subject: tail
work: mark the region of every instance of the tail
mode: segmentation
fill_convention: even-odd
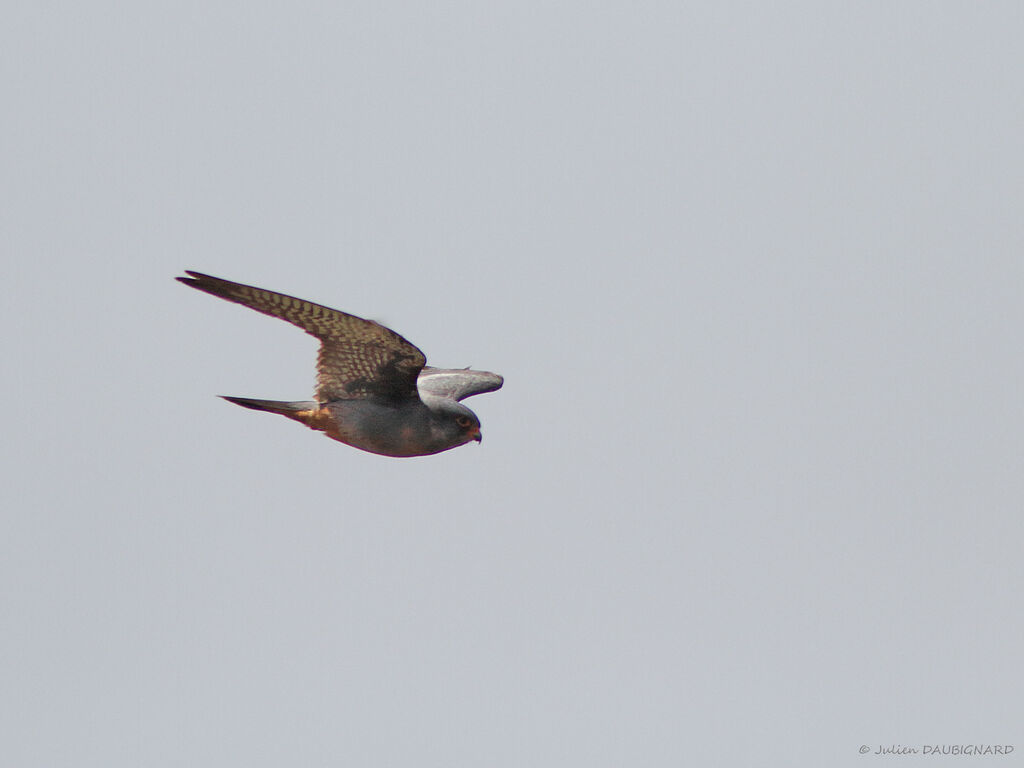
[[[322,408],[318,402],[312,401],[279,401],[243,398],[230,396],[221,396],[223,399],[249,409],[268,412],[278,414],[299,422],[316,431],[324,432],[328,437],[344,442],[349,441],[328,408]]]
[[[314,410],[318,409],[318,403],[311,401],[295,401],[291,402],[253,399],[229,396],[220,396],[225,400],[249,409],[272,412],[294,418],[298,412]]]
[[[312,401],[279,401],[245,398],[229,396],[220,396],[225,400],[249,409],[279,414],[307,425],[314,429],[324,429],[317,425],[319,413],[319,403]]]

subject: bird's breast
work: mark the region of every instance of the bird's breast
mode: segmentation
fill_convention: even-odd
[[[323,431],[330,437],[357,448],[373,453],[397,457],[404,457],[430,454],[445,449],[436,444],[431,426],[431,415],[425,406],[415,404],[395,406],[385,405],[367,400],[334,401],[321,407],[322,419],[327,426]]]

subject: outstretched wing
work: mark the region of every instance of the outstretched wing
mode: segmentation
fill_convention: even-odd
[[[417,397],[417,378],[425,363],[425,356],[419,349],[395,332],[377,323],[317,304],[282,294],[186,270],[189,277],[178,277],[179,281],[196,289],[251,308],[259,312],[288,321],[320,340],[321,346],[318,354],[316,399],[322,403],[342,399],[367,398],[399,399]]]
[[[465,369],[442,369],[425,366],[419,374],[418,385],[421,396],[432,396],[459,401],[471,396],[500,389],[504,380],[500,375],[488,372]]]

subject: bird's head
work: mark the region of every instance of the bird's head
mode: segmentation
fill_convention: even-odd
[[[434,416],[435,429],[440,430],[446,440],[450,441],[452,445],[459,445],[471,441],[481,442],[480,422],[477,416],[468,408],[455,401],[444,398],[431,398],[424,399]]]

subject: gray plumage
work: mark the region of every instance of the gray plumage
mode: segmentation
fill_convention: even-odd
[[[377,323],[301,299],[187,270],[188,277],[176,278],[188,286],[290,322],[320,340],[315,401],[277,401],[232,397],[223,398],[242,407],[280,414],[323,432],[329,437],[369,452],[391,456],[431,455],[481,438],[479,419],[459,401],[470,396],[499,389],[504,381],[500,375],[482,371],[426,367],[424,353],[397,333]]]

